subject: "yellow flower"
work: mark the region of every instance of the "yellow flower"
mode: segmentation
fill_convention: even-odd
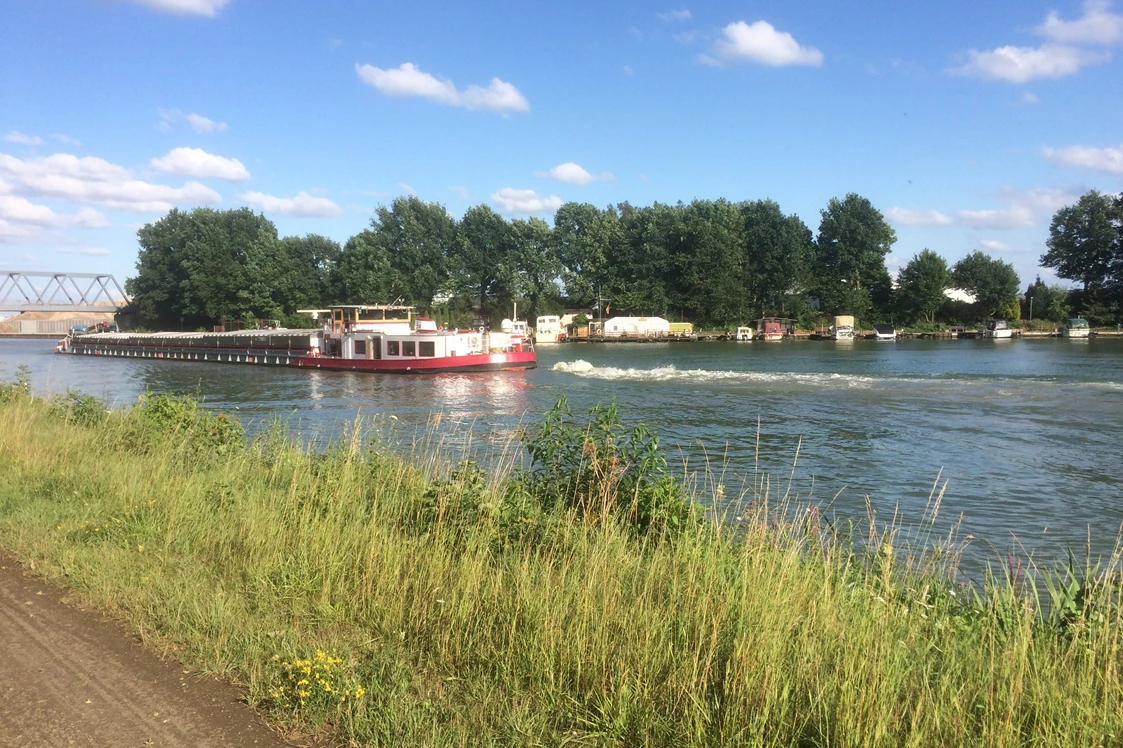
[[[143,544],[138,544],[138,552],[142,552],[141,553],[144,551],[144,547]]]

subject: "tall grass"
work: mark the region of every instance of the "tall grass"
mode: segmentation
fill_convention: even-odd
[[[544,474],[486,475],[470,464],[451,471],[432,453],[399,454],[363,440],[359,429],[320,452],[276,429],[243,448],[240,430],[179,398],[108,414],[87,402],[51,404],[12,386],[0,394],[0,545],[91,604],[128,621],[152,647],[246,686],[249,701],[287,727],[378,745],[1102,745],[1123,743],[1122,630],[1118,553],[1106,568],[1049,572],[1050,605],[1006,571],[978,590],[953,583],[946,543],[903,551],[901,534],[872,520],[855,533],[837,533],[810,508],[785,505],[759,480],[735,517],[638,525],[638,492],[599,504],[575,482],[563,484],[570,495],[541,502]],[[627,466],[588,463],[585,487],[604,488],[598,474],[622,475]],[[598,447],[582,442],[578,451],[591,461],[604,458]]]

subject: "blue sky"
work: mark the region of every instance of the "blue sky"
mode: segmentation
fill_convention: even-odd
[[[0,269],[133,273],[137,229],[175,206],[253,207],[274,221],[282,235],[320,233],[342,242],[368,225],[373,207],[407,191],[444,205],[454,215],[483,202],[511,217],[550,216],[561,201],[646,204],[702,198],[772,199],[816,230],[827,200],[857,191],[885,213],[898,232],[891,270],[927,246],[953,261],[978,248],[1013,263],[1027,285],[1037,269],[1052,214],[1090,188],[1117,193],[1123,186],[1123,8],[1104,1],[789,3],[412,3],[263,0],[41,0],[0,6]]]

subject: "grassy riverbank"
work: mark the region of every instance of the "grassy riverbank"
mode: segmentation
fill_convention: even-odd
[[[731,523],[697,522],[677,480],[666,472],[651,434],[622,430],[605,410],[584,423],[556,409],[535,431],[533,471],[490,477],[468,464],[450,473],[430,453],[399,454],[351,437],[318,454],[277,430],[247,446],[236,423],[207,414],[187,399],[153,397],[129,411],[110,413],[90,398],[51,404],[8,385],[0,390],[0,546],[87,602],[127,621],[153,647],[246,686],[250,701],[282,723],[380,745],[1102,745],[1123,742],[1123,616],[1117,569],[1067,578],[1050,613],[1015,580],[974,593],[949,581],[948,550],[894,552],[893,528],[865,527],[851,540],[836,536],[812,510],[780,509],[762,489]]]

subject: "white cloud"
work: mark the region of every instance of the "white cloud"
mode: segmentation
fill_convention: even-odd
[[[416,196],[417,192],[413,187],[403,182],[397,182],[396,185],[400,191],[408,195],[412,196]]]
[[[242,163],[236,159],[230,159],[208,153],[200,149],[181,147],[172,150],[162,158],[154,158],[149,162],[152,168],[162,173],[199,178],[213,177],[230,181],[247,181],[251,176]]]
[[[699,33],[696,29],[675,34],[671,37],[677,42],[688,46],[693,44],[699,39]]]
[[[50,236],[43,228],[37,225],[12,222],[0,217],[0,243],[6,243],[19,244],[44,240]]]
[[[33,146],[42,145],[44,140],[36,136],[27,135],[18,131],[10,131],[4,138],[6,141],[23,145]]]
[[[1040,103],[1040,99],[1037,95],[1030,92],[1024,92],[1021,99],[1022,103],[1031,104],[1035,104]]]
[[[1074,204],[1086,190],[1069,190],[1058,188],[1040,188],[1027,190],[1010,188],[1006,188],[1001,191],[1000,196],[1006,203],[1012,206],[1020,206],[1038,213],[1052,214],[1063,207]]]
[[[492,200],[499,206],[502,213],[510,215],[518,215],[554,212],[564,203],[558,196],[543,197],[538,195],[534,190],[526,189],[503,188],[491,194]]]
[[[1047,147],[1043,148],[1044,156],[1049,162],[1059,166],[1069,166],[1086,168],[1110,174],[1123,175],[1123,143],[1117,147],[1097,148],[1089,146],[1074,145],[1058,149]]]
[[[920,226],[946,226],[954,223],[954,219],[947,214],[934,210],[910,208],[902,208],[894,206],[885,211],[885,216],[891,223],[903,225]]]
[[[88,256],[106,256],[111,254],[110,250],[98,247],[86,247],[84,248],[58,248],[54,251],[58,253],[67,254],[80,254]]]
[[[127,169],[95,157],[80,158],[67,154],[55,154],[48,157],[24,160],[0,153],[0,176],[11,178],[15,191],[78,202],[93,203],[116,209],[146,212],[165,212],[178,205],[216,204],[221,202],[221,195],[197,181],[188,182],[181,187],[172,187],[136,180]]]
[[[1068,46],[1046,44],[1036,48],[1006,46],[990,51],[970,50],[967,54],[968,61],[963,65],[950,71],[958,75],[1019,83],[1046,78],[1060,78],[1075,74],[1084,66],[1110,61],[1111,53],[1097,53]]]
[[[515,86],[494,77],[486,88],[476,85],[472,85],[463,90],[458,90],[450,79],[439,80],[431,74],[423,72],[413,64],[408,62],[395,69],[383,69],[366,64],[355,66],[356,72],[361,80],[387,96],[417,96],[443,105],[464,107],[470,110],[487,110],[506,115],[512,111],[526,112],[530,110],[529,102]]]
[[[458,194],[462,199],[467,200],[471,200],[469,192],[466,187],[458,185],[450,186],[450,190]]]
[[[1094,44],[1109,45],[1123,41],[1123,16],[1109,12],[1110,3],[1105,0],[1085,0],[1084,5],[1084,17],[1074,21],[1062,21],[1055,11],[1049,13],[1044,23],[1035,29],[1037,33],[1062,44]]]
[[[230,1],[228,0],[130,0],[133,2],[147,6],[160,11],[184,15],[202,15],[212,17]]]
[[[223,122],[217,122],[201,115],[191,113],[186,115],[186,119],[193,130],[198,133],[206,133],[225,130],[229,127]]]
[[[312,196],[307,191],[302,191],[293,198],[281,198],[258,192],[248,192],[241,196],[243,200],[253,205],[260,207],[263,211],[301,217],[333,217],[342,214],[342,209],[330,199]]]
[[[1011,246],[1002,242],[994,240],[979,240],[980,248],[995,252],[1008,252],[1012,250]]]
[[[686,21],[692,19],[692,13],[687,9],[683,9],[681,10],[672,10],[665,13],[658,13],[657,16],[664,21],[667,22]]]
[[[173,125],[184,122],[195,132],[201,134],[224,131],[228,129],[228,125],[224,122],[219,122],[195,113],[185,113],[178,109],[158,109],[161,120],[157,128],[165,132],[171,131]]]
[[[723,30],[723,38],[715,41],[711,49],[713,56],[703,55],[701,61],[714,64],[743,61],[756,62],[772,66],[797,65],[820,66],[823,61],[823,55],[817,48],[800,46],[790,33],[777,31],[772,25],[764,21],[757,21],[751,24],[739,20],[726,26]]]
[[[81,146],[81,142],[77,139],[67,135],[58,133],[54,133],[51,137],[60,142],[66,145],[75,146]]]
[[[597,181],[612,182],[616,181],[615,176],[609,172],[603,172],[599,175],[592,174],[576,163],[568,162],[554,167],[546,172],[535,172],[535,175],[541,178],[550,178],[563,183],[583,185]]]
[[[1006,209],[990,210],[961,210],[956,213],[957,221],[974,229],[984,229],[1001,230],[1033,227],[1037,224],[1034,213],[1030,208],[1023,205],[1015,205]]]
[[[623,71],[625,75],[630,76],[634,74],[634,69],[629,65],[623,65]]]
[[[61,215],[56,213],[48,206],[32,203],[23,197],[3,195],[0,198],[0,218],[16,222],[32,224],[45,227],[58,227],[72,225],[90,228],[104,228],[109,226],[109,222],[102,213],[91,208],[82,208],[74,215]]]

